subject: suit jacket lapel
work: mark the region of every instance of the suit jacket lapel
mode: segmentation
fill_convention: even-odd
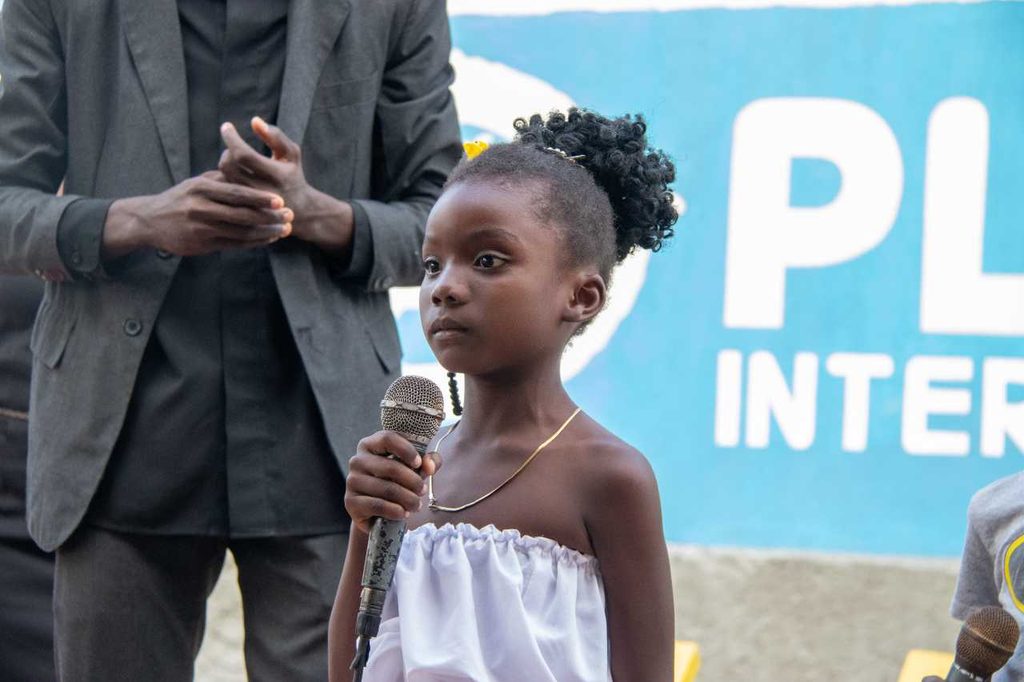
[[[175,0],[130,0],[119,3],[128,45],[152,112],[171,173],[176,184],[190,176],[189,139],[189,126],[187,100],[187,86],[180,23]]]
[[[291,139],[301,144],[311,110],[313,97],[326,59],[350,11],[350,0],[292,0],[288,16],[286,63],[283,78],[277,124]]]

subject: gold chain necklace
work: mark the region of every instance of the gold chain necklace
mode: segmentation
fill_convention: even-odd
[[[433,491],[433,476],[428,476],[428,508],[434,511],[452,512],[460,512],[473,506],[485,500],[499,491],[509,483],[526,468],[535,457],[564,431],[582,409],[578,407],[568,418],[552,435],[539,445],[509,477],[488,493],[468,503],[459,506],[449,507],[439,505]],[[456,422],[441,438],[434,449],[439,455],[441,444],[453,432],[460,422]]]

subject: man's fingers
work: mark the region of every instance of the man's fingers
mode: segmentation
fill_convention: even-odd
[[[214,240],[207,245],[210,247],[203,251],[203,253],[209,253],[225,251],[229,251],[250,250],[262,247],[268,246],[279,240],[282,237],[274,237],[268,240],[251,242],[226,239],[220,239]]]
[[[232,223],[216,223],[206,225],[213,233],[208,236],[210,240],[232,244],[236,247],[243,245],[258,245],[262,242],[273,241],[286,237],[290,232],[290,226],[281,224],[271,225],[256,225],[244,226]]]
[[[244,175],[274,178],[274,168],[272,160],[260,154],[245,142],[231,123],[226,123],[221,126],[221,135],[227,149],[228,154],[222,156],[219,168],[230,180],[240,170]]]
[[[228,182],[218,181],[204,173],[203,177],[205,181],[197,184],[196,188],[201,195],[215,202],[229,206],[249,207],[255,209],[282,209],[285,204],[284,199],[278,194]],[[221,177],[225,176],[219,171],[210,171]]]
[[[221,125],[220,131],[225,145],[229,150],[241,153],[247,150],[255,152],[249,144],[244,141],[233,124],[229,122],[226,122]]]
[[[288,224],[294,222],[294,212],[289,208],[275,209],[256,209],[243,206],[233,206],[210,201],[199,203],[186,213],[188,219],[197,222],[211,224],[226,224],[243,227]]]
[[[253,130],[271,150],[275,160],[298,161],[299,147],[279,128],[269,124],[259,116],[252,118],[251,125]]]

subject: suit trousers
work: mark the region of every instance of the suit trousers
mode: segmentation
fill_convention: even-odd
[[[235,539],[193,536],[165,536],[122,533],[84,524],[57,552],[54,597],[56,665],[59,682],[186,682],[193,679],[194,662],[204,635],[206,602],[220,573],[226,550],[230,549],[238,567],[238,581],[243,603],[245,636],[244,652],[249,681],[258,682],[323,682],[327,677],[327,635],[329,619],[339,581],[348,539],[347,533],[302,537]]]
[[[0,536],[0,665],[4,682],[54,682],[53,621],[52,598],[53,590],[54,559],[52,553],[43,552],[28,538]]]

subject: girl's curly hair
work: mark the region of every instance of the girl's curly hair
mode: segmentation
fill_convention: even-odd
[[[673,234],[673,226],[678,217],[668,185],[675,180],[675,165],[662,151],[647,149],[646,124],[641,114],[610,119],[590,111],[572,107],[567,114],[552,112],[545,118],[538,114],[515,120],[516,137],[513,143],[494,145],[472,160],[463,161],[450,176],[447,185],[478,179],[508,184],[535,181],[542,192],[536,204],[537,213],[542,219],[554,221],[564,228],[572,262],[577,264],[595,263],[607,282],[614,266],[638,247],[658,251]],[[574,163],[553,150],[559,150],[569,157],[578,157]]]

